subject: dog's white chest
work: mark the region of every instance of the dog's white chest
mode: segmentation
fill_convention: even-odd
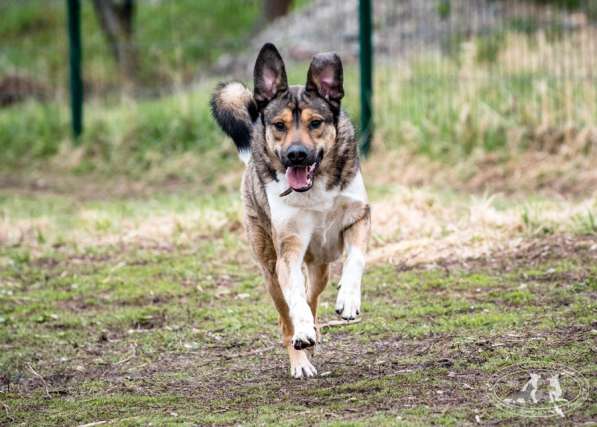
[[[289,231],[299,234],[302,240],[306,242],[309,252],[320,262],[330,262],[338,258],[342,252],[342,245],[341,234],[343,229],[355,221],[355,212],[360,210],[367,201],[366,193],[360,171],[348,186],[342,191],[338,188],[326,190],[324,182],[315,182],[313,186],[309,191],[301,193],[293,192],[286,196],[280,197],[281,193],[288,187],[283,176],[279,177],[279,181],[267,184],[266,191],[271,212],[271,218],[274,229],[279,232]]]

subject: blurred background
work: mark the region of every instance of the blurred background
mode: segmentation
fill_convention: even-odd
[[[595,299],[597,284],[597,0],[29,0],[0,0],[0,425],[137,425],[185,423],[189,425],[334,425],[342,420],[369,425],[516,425],[527,421],[492,404],[487,387],[503,367],[525,362],[562,364],[594,380]],[[244,168],[233,145],[212,120],[208,100],[218,81],[239,79],[252,88],[252,68],[258,51],[264,42],[275,42],[285,58],[290,84],[304,84],[311,55],[321,51],[338,51],[345,65],[345,107],[357,127],[368,123],[363,107],[371,106],[373,131],[369,154],[361,164],[372,207],[372,234],[363,284],[363,322],[326,330],[324,347],[315,360],[322,377],[303,382],[288,382],[287,359],[278,343],[277,317],[242,232],[239,186]],[[80,59],[83,111],[80,136],[73,137],[70,64]],[[595,420],[594,404],[569,408],[562,403],[569,424],[588,424]],[[79,4],[81,50],[70,49],[68,4]],[[319,317],[334,320],[335,285],[324,292]],[[371,105],[361,90],[367,80],[366,34],[372,37]],[[573,384],[560,377],[565,400],[577,405]],[[365,4],[371,5],[370,33],[363,13]],[[337,284],[341,265],[332,267],[331,282]],[[545,376],[537,396],[550,394]],[[511,386],[515,394],[526,380]]]
[[[162,182],[214,183],[223,168],[237,170],[233,150],[210,119],[207,104],[210,91],[218,80],[235,78],[250,83],[252,66],[258,48],[269,40],[281,47],[293,83],[303,83],[309,58],[316,52],[334,50],[341,54],[346,67],[347,95],[344,105],[357,124],[359,117],[359,8],[357,0],[230,0],[218,2],[199,0],[87,0],[81,1],[82,67],[85,107],[83,136],[77,142],[71,139],[69,100],[69,51],[66,2],[58,0],[0,1],[0,132],[2,181],[30,183],[63,180],[64,175],[93,173]],[[467,163],[466,169],[455,179],[458,184],[502,189],[523,186],[587,187],[566,164],[516,183],[494,180],[513,168],[529,175],[526,165],[537,158],[529,152],[591,157],[596,143],[595,128],[596,118],[597,2],[590,0],[469,1],[465,0],[377,0],[373,2],[374,90],[373,94],[375,136],[372,150],[401,150],[441,164]],[[413,182],[434,178],[424,173]]]

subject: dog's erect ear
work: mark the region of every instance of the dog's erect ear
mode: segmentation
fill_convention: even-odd
[[[266,43],[259,52],[255,65],[254,72],[254,98],[261,109],[278,94],[287,90],[288,86],[286,73],[283,61],[280,54],[274,45],[270,43]]]
[[[320,53],[313,57],[308,73],[306,86],[306,90],[316,93],[327,101],[338,110],[340,106],[340,102],[344,95],[343,82],[343,69],[341,60],[337,54],[333,53]]]

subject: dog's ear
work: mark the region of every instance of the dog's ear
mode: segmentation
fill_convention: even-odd
[[[333,107],[339,110],[340,102],[344,95],[343,82],[343,69],[340,57],[335,53],[320,53],[313,57],[308,73],[306,86],[306,90],[317,94],[328,101]]]
[[[254,71],[254,98],[260,109],[261,109],[278,94],[283,92],[288,89],[287,77],[284,64],[280,54],[274,45],[270,43],[266,43],[261,49],[256,60]]]

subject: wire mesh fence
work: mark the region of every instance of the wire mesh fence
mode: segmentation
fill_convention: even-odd
[[[487,124],[504,119],[506,110],[522,108],[521,115],[533,123],[595,122],[596,112],[595,84],[597,79],[597,28],[590,8],[567,9],[537,1],[479,0],[374,0],[373,5],[373,24],[376,120],[399,124],[405,122],[441,127],[446,120],[462,122],[463,129],[472,115],[482,115]],[[101,31],[90,0],[82,0],[83,65],[86,94],[97,102],[107,102],[123,95],[137,97],[165,95],[204,79],[214,80],[234,75],[249,81],[254,55],[262,42],[271,41],[277,43],[290,63],[305,63],[315,52],[333,50],[340,53],[346,63],[348,84],[353,84],[356,93],[359,29],[357,0],[319,0],[298,2],[294,12],[266,26],[261,15],[261,2],[254,0],[231,0],[224,2],[147,0],[137,2],[133,42],[137,63],[134,76],[123,76]],[[1,34],[11,34],[23,29],[10,27],[28,25],[28,37],[2,42],[0,69],[2,99],[10,98],[10,91],[28,91],[40,98],[66,101],[68,44],[66,34],[65,2],[61,0],[19,0],[20,8],[7,7],[18,0],[0,2],[3,13]],[[304,69],[296,72],[299,83]]]
[[[390,92],[393,96],[378,96],[377,120],[382,120],[391,131],[406,142],[413,142],[424,150],[441,155],[457,140],[465,154],[480,148],[490,150],[507,146],[518,147],[532,144],[560,146],[562,141],[573,143],[582,129],[595,125],[597,117],[595,84],[597,76],[595,69],[597,31],[586,14],[526,2],[453,0],[436,2],[378,2],[379,11],[377,25],[377,93]],[[402,123],[392,128],[397,116]],[[586,144],[586,138],[581,138],[579,144]]]
[[[153,96],[167,94],[179,86],[186,85],[205,77],[214,75],[214,65],[219,57],[228,52],[238,52],[246,43],[246,37],[255,33],[260,21],[260,2],[249,0],[230,0],[223,2],[176,0],[172,1],[150,0],[137,0],[131,44],[134,49],[136,64],[133,75],[123,76],[102,30],[91,0],[80,0],[84,77],[87,96],[99,100],[111,100],[125,92],[134,96]],[[7,36],[0,44],[0,76],[31,83],[30,88],[50,99],[67,97],[68,67],[67,9],[65,0],[0,0],[0,34]]]

